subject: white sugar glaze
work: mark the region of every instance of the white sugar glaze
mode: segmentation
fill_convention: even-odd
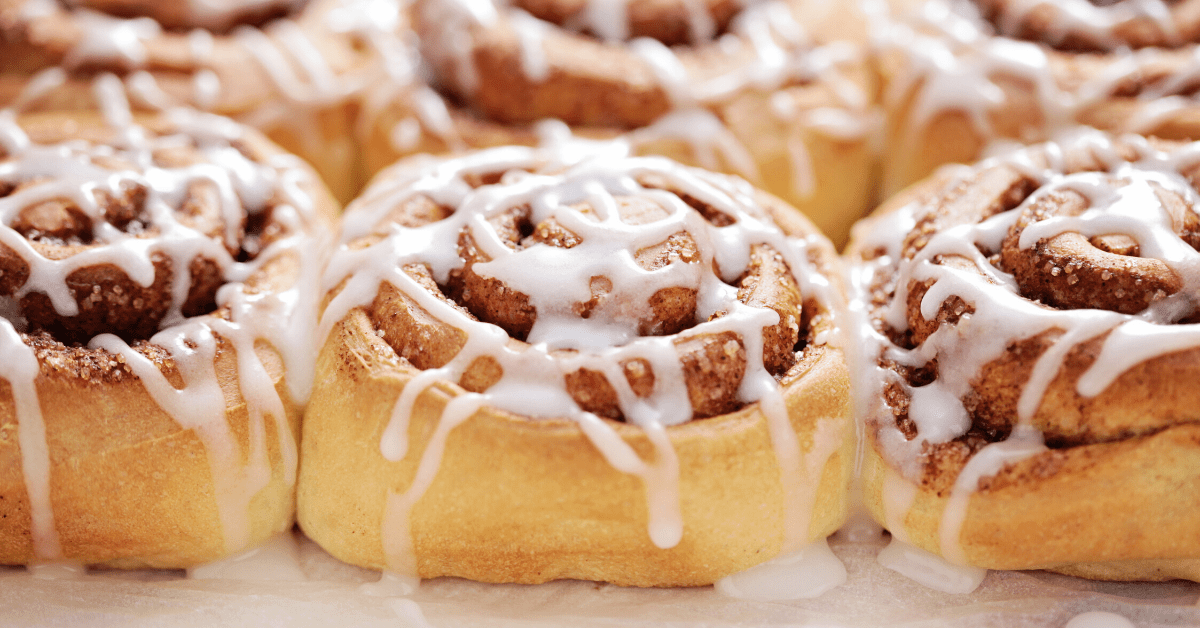
[[[629,39],[625,0],[588,0],[580,14],[582,24],[574,24],[612,43],[625,42],[635,59],[646,66],[672,101],[672,109],[648,128],[636,129],[621,139],[636,148],[660,140],[677,140],[691,146],[703,168],[730,170],[757,182],[760,174],[748,149],[713,111],[740,94],[750,91],[771,92],[816,81],[829,85],[835,97],[834,105],[803,113],[792,106],[772,108],[780,121],[788,123],[788,153],[797,182],[795,190],[801,199],[813,194],[813,169],[807,146],[810,134],[846,141],[867,138],[878,126],[878,116],[862,86],[850,77],[865,59],[862,48],[846,41],[816,46],[803,25],[799,23],[786,2],[779,0],[747,2],[724,36],[714,40],[712,19],[701,0],[685,1],[696,49],[706,46],[730,55],[746,55],[747,62],[718,75],[700,74],[688,67],[683,58],[692,52],[686,47],[669,47],[649,37]],[[431,0],[417,3],[417,9],[427,14],[427,21],[441,26],[421,48],[437,67],[446,67],[449,75],[436,77],[468,94],[476,92],[480,81],[473,54],[475,39],[483,29],[512,29],[519,41],[523,72],[530,80],[541,83],[550,77],[552,60],[545,57],[544,42],[551,35],[561,36],[561,29],[510,6],[503,0]],[[412,138],[415,128],[422,128],[458,151],[453,130],[442,122],[443,116],[429,116],[427,104],[396,123],[395,136]],[[426,100],[432,94],[423,88],[411,86],[411,75],[398,84]],[[400,153],[410,152],[409,142],[395,142]]]
[[[721,579],[714,585],[717,592],[728,597],[761,601],[774,601],[815,598],[845,582],[848,576],[845,567],[829,548],[827,540],[821,539],[797,551],[788,553],[739,573]]]
[[[188,569],[188,578],[200,580],[230,580],[253,581],[299,582],[307,580],[301,565],[299,546],[291,531],[286,531],[269,539],[260,545],[223,559]]]
[[[155,20],[148,18],[122,19],[87,9],[77,9],[74,14],[83,37],[64,57],[64,64],[70,68],[99,64],[108,64],[125,69],[129,69],[143,66],[147,60],[146,41],[162,35],[162,29]]]
[[[159,111],[186,104],[209,112],[219,107],[242,122],[270,132],[282,126],[304,129],[298,136],[310,142],[313,155],[320,152],[321,127],[318,112],[350,101],[390,65],[400,44],[401,3],[388,0],[334,0],[329,2],[293,0],[191,0],[188,5],[193,27],[186,35],[167,32],[151,17],[119,18],[85,8],[71,8],[53,0],[27,0],[20,16],[34,24],[40,20],[73,22],[84,35],[65,54],[64,66],[69,70],[98,67],[130,73],[124,82],[131,98],[137,106]],[[217,37],[223,45],[240,46],[260,66],[277,93],[246,111],[229,111],[229,93],[213,68]],[[190,94],[169,94],[158,86],[149,41],[183,39],[195,66],[190,71],[192,87]],[[365,66],[343,71],[334,70],[314,38],[339,37],[362,43],[373,52]],[[270,21],[261,27],[237,26],[229,33],[215,36],[209,29],[223,30],[235,24],[239,16],[265,9],[286,10],[285,16]],[[314,20],[304,15],[305,4],[317,5],[325,11]]]
[[[1088,340],[1100,339],[1099,357],[1078,377],[1074,391],[1086,400],[1102,393],[1123,373],[1152,358],[1200,347],[1200,325],[1178,323],[1200,309],[1200,254],[1176,234],[1174,220],[1150,185],[1178,194],[1194,212],[1200,197],[1180,172],[1200,164],[1200,144],[1189,144],[1165,153],[1138,136],[1120,138],[1137,156],[1131,161],[1122,160],[1108,136],[1092,131],[1034,149],[1049,157],[1050,167],[1038,167],[1025,151],[987,160],[975,168],[960,167],[943,189],[948,191],[980,170],[1007,165],[1033,179],[1037,190],[1019,206],[975,224],[958,224],[927,235],[925,245],[909,259],[902,257],[902,243],[921,218],[939,211],[921,199],[859,225],[855,231],[856,251],[882,251],[880,256],[856,264],[851,271],[852,310],[858,313],[859,352],[855,405],[890,469],[882,491],[886,523],[898,541],[906,540],[904,521],[924,469],[923,445],[945,443],[965,434],[972,424],[964,399],[984,367],[1001,357],[1015,343],[1057,330],[1060,334],[1038,358],[1018,398],[1015,426],[1007,440],[989,444],[973,456],[956,480],[941,520],[940,553],[951,562],[966,562],[958,540],[969,500],[981,481],[1011,464],[1046,450],[1041,433],[1031,424],[1049,383],[1059,372],[1068,353]],[[1183,280],[1179,291],[1169,296],[1158,294],[1146,309],[1133,315],[1094,309],[1053,309],[1019,295],[1016,278],[992,265],[977,247],[996,252],[1019,214],[1033,202],[1063,191],[1077,192],[1088,201],[1088,209],[1075,217],[1053,216],[1024,228],[1017,246],[1025,250],[1060,233],[1077,232],[1087,237],[1125,233],[1140,245],[1140,257],[1158,259]],[[932,321],[948,298],[958,297],[971,307],[955,324],[945,323],[912,350],[893,344],[880,330],[885,325],[900,332],[908,328],[906,309],[910,284],[933,281],[920,305],[922,318]],[[884,389],[894,385],[912,400],[907,411],[918,432],[911,442],[896,427],[893,410],[884,402]],[[878,364],[881,359],[916,368],[937,359],[937,377],[932,383],[914,388],[894,371]],[[1064,150],[1087,151],[1102,165],[1102,172],[1064,173]],[[951,254],[972,261],[977,272],[945,266],[938,261]],[[870,289],[882,281],[889,292],[885,303],[873,307]],[[1073,270],[1046,267],[1051,276]]]
[[[1060,44],[1069,36],[1076,37],[1102,49],[1111,50],[1121,47],[1123,43],[1117,37],[1118,30],[1136,21],[1152,24],[1163,37],[1164,43],[1178,45],[1181,41],[1170,6],[1162,0],[1137,0],[1108,3],[1105,7],[1089,0],[1007,0],[996,17],[995,24],[998,31],[1007,35],[1016,35],[1020,33],[1025,22],[1035,11],[1052,8],[1056,18],[1049,23],[1044,34],[1050,44]]]
[[[54,522],[54,515],[50,500],[50,456],[46,439],[46,430],[34,383],[40,369],[37,360],[8,320],[0,320],[0,349],[6,358],[0,365],[0,377],[7,381],[11,387],[18,425],[18,441],[22,453],[21,464],[30,506],[31,532],[35,556],[40,560],[52,560],[61,557],[61,548]]]
[[[969,594],[977,589],[986,576],[987,569],[950,563],[941,557],[893,537],[892,541],[880,553],[877,558],[881,565],[932,589],[953,594]]]
[[[1101,7],[1086,0],[1015,0],[1008,2],[996,25],[984,20],[975,4],[966,0],[929,0],[910,12],[889,17],[886,3],[872,3],[873,38],[879,52],[905,60],[885,89],[884,99],[890,109],[899,110],[901,101],[915,94],[902,119],[894,123],[909,144],[920,141],[917,132],[937,117],[949,113],[963,113],[984,142],[998,137],[990,118],[1013,106],[1001,85],[1019,82],[1037,111],[1024,113],[1019,140],[1027,143],[1051,138],[1055,131],[1077,123],[1081,115],[1128,86],[1140,84],[1146,74],[1157,78],[1134,98],[1139,106],[1118,131],[1151,132],[1186,107],[1195,107],[1195,79],[1200,76],[1200,51],[1193,42],[1175,42],[1197,52],[1183,59],[1161,48],[1128,49],[1113,33],[1132,19],[1149,20],[1171,40],[1176,30],[1170,8],[1161,0],[1127,1]],[[1104,66],[1090,65],[1088,71],[1071,73],[1072,86],[1059,83],[1055,44],[1068,35],[1082,37],[1108,52],[1088,57],[1090,64],[1103,60]],[[1044,5],[1053,5],[1058,30],[1046,34],[1048,41],[1041,43],[1006,37],[1026,15]],[[1166,76],[1158,78],[1164,64],[1171,64]]]
[[[39,178],[40,182],[0,199],[0,240],[29,265],[29,278],[6,303],[6,319],[0,322],[0,340],[6,348],[1,376],[11,384],[17,407],[23,467],[33,523],[36,559],[58,559],[62,553],[54,531],[54,515],[49,494],[52,458],[46,447],[36,385],[39,360],[18,334],[27,326],[16,305],[20,297],[36,291],[47,295],[59,316],[74,316],[80,308],[65,279],[76,269],[101,263],[116,266],[135,282],[148,287],[154,280],[153,256],[169,259],[175,271],[168,312],[151,343],[167,350],[183,380],[183,388],[175,388],[153,362],[113,334],[94,336],[88,348],[107,350],[140,380],[157,404],[185,429],[194,431],[205,446],[214,480],[217,505],[228,551],[237,551],[249,544],[248,502],[271,478],[266,439],[276,438],[286,483],[295,482],[297,447],[268,369],[255,351],[255,343],[266,340],[283,359],[292,403],[303,404],[311,385],[316,297],[320,245],[310,233],[318,211],[307,187],[316,181],[294,156],[278,154],[265,163],[253,161],[236,148],[244,129],[232,121],[184,109],[165,113],[172,131],[158,137],[134,122],[118,78],[103,74],[96,82],[96,91],[115,139],[108,145],[75,140],[45,146],[29,140],[12,111],[0,111],[0,145],[8,155],[0,163],[0,181],[18,184]],[[86,250],[62,259],[47,259],[10,226],[24,208],[53,199],[70,199],[92,221],[93,241]],[[180,313],[191,283],[188,264],[199,255],[216,263],[226,284],[216,294],[217,306],[228,312],[227,319],[211,315],[186,318]],[[219,345],[236,352],[239,393],[250,415],[249,450],[241,451],[226,419],[226,409],[240,400],[226,397],[216,380],[213,361]],[[216,239],[181,222],[177,209],[190,185],[203,182],[215,186],[225,233]],[[244,217],[268,210],[281,235],[248,262],[236,261],[226,247],[238,248],[236,229]],[[128,185],[147,191],[140,228],[123,231],[108,222],[96,195],[102,191],[117,197]],[[244,290],[242,283],[283,255],[301,261],[300,277],[292,287],[277,292]],[[187,166],[162,167],[153,159],[157,151],[193,145],[203,160]],[[126,169],[96,165],[114,156],[133,166]]]
[[[380,444],[382,456],[395,461],[407,455],[408,422],[417,398],[437,381],[457,382],[467,367],[483,355],[497,360],[504,375],[482,394],[463,393],[451,399],[419,461],[416,479],[403,493],[390,496],[382,529],[390,570],[416,573],[408,514],[436,475],[447,434],[484,404],[530,417],[568,417],[576,422],[613,468],[642,478],[647,491],[650,539],[661,548],[676,546],[684,532],[679,507],[679,468],[666,428],[690,420],[692,413],[675,339],[731,331],[739,337],[748,362],[737,397],[745,403],[758,403],[768,423],[785,493],[785,552],[804,545],[816,497],[816,482],[832,453],[845,441],[844,429],[834,420],[819,422],[811,445],[802,448],[792,428],[778,382],[763,366],[762,328],[780,322],[776,311],[743,305],[731,285],[749,265],[750,246],[764,242],[782,254],[806,298],[815,298],[825,311],[838,307],[833,285],[813,267],[807,253],[818,241],[784,235],[752,197],[753,190],[741,180],[685,168],[662,158],[625,158],[620,151],[590,151],[588,142],[561,143],[562,151],[513,147],[493,149],[384,175],[346,211],[341,245],[325,273],[324,288],[341,288],[323,313],[319,337],[324,338],[353,309],[371,304],[384,281],[396,286],[433,317],[467,332],[465,344],[447,364],[417,373],[400,393]],[[476,274],[502,279],[509,289],[525,294],[538,313],[527,343],[514,343],[500,327],[479,321],[425,290],[402,268],[423,263],[441,284],[462,264],[456,242],[465,229],[490,261],[474,264]],[[564,388],[564,375],[582,368],[602,372],[613,387],[625,420],[643,429],[654,448],[653,463],[642,460],[608,423],[580,408]],[[674,336],[639,336],[632,331],[645,316],[650,296],[662,288],[682,285],[698,290],[697,325]],[[504,244],[487,218],[527,205],[534,225],[550,218],[579,237],[580,243],[568,250],[536,244],[515,251]],[[675,262],[650,272],[635,263],[633,253],[683,230],[692,235],[699,251],[700,262]],[[447,218],[415,229],[380,223],[399,204],[422,194],[455,212]],[[727,228],[711,225],[673,193],[644,187],[637,176],[662,176],[670,185],[736,219]],[[620,220],[618,200],[626,195],[650,199],[666,213],[652,222],[633,226]],[[607,276],[619,297],[596,306],[584,327],[570,305],[590,299],[590,277]],[[623,363],[641,358],[652,368],[656,384],[648,397],[637,397],[624,375]],[[464,180],[468,175],[505,172],[499,184],[473,188]],[[366,247],[348,245],[373,232],[384,237]],[[582,213],[575,203],[591,207]]]

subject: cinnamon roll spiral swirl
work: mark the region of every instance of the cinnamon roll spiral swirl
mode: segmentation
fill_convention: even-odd
[[[1200,468],[1200,397],[1193,384],[1200,375],[1200,217],[1195,179],[1200,172],[1200,146],[1125,136],[1117,140],[1093,131],[1066,143],[1042,145],[972,167],[949,169],[897,198],[858,231],[850,249],[859,299],[868,316],[861,328],[867,349],[860,399],[871,441],[865,478],[867,504],[897,537],[961,564],[1007,569],[1048,568],[1090,577],[1117,579],[1200,578],[1200,546],[1196,542]]]
[[[0,342],[5,359],[0,369],[0,430],[13,436],[0,439],[0,564],[64,561],[120,567],[188,568],[247,548],[292,525],[299,417],[312,373],[307,350],[317,303],[303,276],[316,271],[316,262],[301,257],[314,249],[315,230],[331,222],[337,206],[312,171],[253,132],[226,119],[179,110],[168,115],[136,120],[126,117],[0,114]]]
[[[0,68],[0,106],[18,106],[27,111],[95,109],[89,85],[98,72],[120,75],[131,103],[140,110],[154,112],[182,105],[232,117],[261,130],[275,142],[312,163],[341,200],[349,200],[365,181],[353,130],[361,93],[401,44],[396,37],[408,27],[398,3],[385,0],[195,0],[163,2],[131,0],[7,0],[0,4],[0,56],[7,60]]]
[[[888,133],[883,192],[889,195],[933,172],[938,165],[953,162],[970,163],[980,158],[993,143],[1029,143],[1051,139],[1065,128],[1083,124],[1115,132],[1129,132],[1172,139],[1200,140],[1196,99],[1200,14],[1194,1],[1163,1],[1098,3],[1085,0],[1051,2],[1044,0],[933,0],[918,2],[894,1],[894,20],[880,20]]]
[[[417,152],[443,152],[510,144],[554,143],[560,134],[547,133],[546,119],[561,121],[576,135],[621,139],[634,154],[658,154],[710,169],[741,175],[804,211],[839,244],[870,201],[875,158],[869,139],[879,120],[875,108],[876,82],[863,46],[865,26],[855,11],[836,17],[828,4],[796,0],[754,3],[704,2],[615,3],[599,1],[465,2],[461,0],[421,0],[414,3],[414,22],[422,63],[431,81],[428,86],[417,71],[397,72],[392,82],[369,94],[364,125],[367,160],[372,171]]]
[[[543,150],[507,147],[450,159],[403,162],[384,174],[346,213],[342,246],[325,277],[330,291],[321,324],[329,334],[318,361],[318,383],[306,417],[298,517],[307,534],[336,556],[352,563],[428,577],[455,575],[484,581],[529,582],[575,577],[644,586],[701,585],[828,535],[843,519],[851,453],[845,367],[835,330],[840,287],[831,245],[784,205],[735,179],[693,170],[659,158],[591,156],[578,161]],[[743,514],[765,503],[762,517]]]

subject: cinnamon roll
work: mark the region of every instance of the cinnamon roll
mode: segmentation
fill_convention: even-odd
[[[1130,132],[1172,139],[1200,140],[1200,112],[1195,99],[1200,72],[1200,12],[1194,2],[1160,0],[1111,2],[1026,0],[892,0],[894,19],[878,19],[888,132],[883,187],[887,196],[931,173],[939,164],[976,161],[994,143],[1045,141],[1067,126],[1086,125],[1116,132]]]
[[[837,243],[843,243],[851,223],[864,213],[873,196],[876,156],[870,139],[878,124],[875,73],[867,62],[864,21],[855,11],[835,12],[833,5],[805,0],[774,0],[754,3],[673,1],[629,4],[597,1],[416,0],[413,13],[421,57],[408,72],[393,70],[393,79],[368,95],[362,124],[368,169],[374,172],[404,156],[420,152],[444,152],[511,144],[555,143],[563,134],[536,124],[545,120],[561,120],[575,134],[590,138],[621,137],[633,154],[662,154],[689,164],[739,175],[781,197],[809,215]]]
[[[1061,143],[1044,144],[970,167],[949,167],[894,199],[857,229],[848,251],[857,303],[865,318],[858,326],[864,348],[858,401],[867,434],[864,480],[866,503],[893,536],[957,563],[999,569],[1049,569],[1099,579],[1200,579],[1200,398],[1194,385],[1200,375],[1200,216],[1197,212],[1200,145],[1125,136],[1115,139],[1093,130]]]
[[[255,133],[224,118],[177,109],[169,115],[140,118],[0,112],[0,353],[0,565],[61,561],[126,568],[184,568],[240,551],[292,526],[299,418],[311,379],[311,342],[317,306],[315,288],[314,229],[332,222],[337,206],[311,169]]]
[[[642,586],[699,586],[826,537],[845,519],[852,450],[847,373],[838,331],[843,301],[836,257],[829,242],[786,205],[732,177],[691,169],[659,157],[573,156],[522,147],[502,147],[450,159],[418,158],[387,169],[345,213],[342,242],[325,275],[326,298],[315,389],[305,417],[297,519],[309,536],[342,561],[426,578],[449,575],[491,582],[537,583],[564,577]]]
[[[0,56],[6,60],[0,71],[0,107],[20,101],[26,108],[43,110],[95,108],[89,94],[91,77],[100,71],[121,75],[133,105],[149,112],[184,105],[236,118],[267,133],[272,140],[312,163],[341,200],[349,200],[365,181],[352,129],[360,95],[398,45],[397,31],[407,27],[397,3],[389,0],[197,0],[162,2],[135,0],[6,0],[0,4]]]

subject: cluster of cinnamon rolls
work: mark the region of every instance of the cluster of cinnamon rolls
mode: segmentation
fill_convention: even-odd
[[[859,500],[893,537],[959,564],[1001,569],[1044,568],[1104,579],[1200,578],[1200,242],[1200,135],[1192,95],[1200,81],[1194,2],[889,1],[838,6],[813,0],[180,0],[176,2],[0,0],[0,491],[0,564],[71,562],[122,567],[192,567],[248,549],[294,525],[342,561],[415,576],[532,583],[567,577],[641,586],[702,586],[824,542]]]

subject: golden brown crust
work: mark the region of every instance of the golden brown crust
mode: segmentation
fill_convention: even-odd
[[[121,568],[185,568],[216,560],[261,542],[292,526],[294,509],[294,463],[303,404],[293,399],[294,375],[287,372],[285,350],[260,337],[239,337],[240,323],[226,297],[219,309],[211,294],[186,323],[213,328],[212,381],[205,381],[193,359],[185,371],[167,347],[150,340],[162,322],[142,323],[137,311],[162,312],[172,307],[171,291],[146,294],[143,303],[134,304],[137,292],[121,294],[111,284],[98,280],[85,291],[100,298],[101,321],[80,304],[80,317],[27,308],[21,299],[6,314],[0,333],[12,333],[13,324],[28,326],[28,333],[14,334],[38,368],[30,386],[8,369],[0,379],[0,564],[25,564],[54,559]],[[312,171],[251,130],[237,126],[236,149],[250,164],[287,170],[297,186],[286,199],[278,188],[251,219],[243,215],[233,259],[252,261],[270,243],[330,226],[338,207]],[[95,115],[42,113],[15,119],[35,147],[69,141],[81,152],[110,142],[126,130],[141,138],[186,137],[178,120],[164,116],[140,118],[132,129],[115,129]],[[153,376],[182,394],[210,386],[222,402],[207,425],[190,425],[156,397],[155,384],[136,374],[132,359],[144,359]],[[288,247],[273,254],[244,279],[243,294],[264,296],[290,289],[302,278],[297,251]],[[214,207],[197,208],[195,195],[182,194],[177,206],[157,206],[156,211],[174,213],[203,237],[224,242],[224,224],[206,229],[222,213]],[[222,511],[230,500],[218,486],[222,479],[262,464],[261,488],[245,498],[244,513]],[[208,158],[198,148],[220,135],[214,124],[208,139],[176,143],[174,153],[159,155],[159,175],[166,178]],[[37,402],[45,432],[46,457],[21,449],[38,417],[23,407],[17,389]],[[50,500],[41,517],[52,520],[51,535],[59,551],[51,553],[33,520],[38,507],[29,490],[44,480]],[[119,161],[137,148],[123,146],[84,154],[111,154],[109,176],[129,178],[140,169]],[[28,188],[57,185],[71,199],[85,198],[68,187],[89,184],[78,170],[57,173],[64,180],[39,180]],[[53,244],[11,256],[29,266],[59,257]],[[279,220],[274,207],[292,200],[312,202],[311,212]],[[98,333],[118,333],[125,341],[104,345],[127,347],[128,354],[86,344]],[[213,277],[191,276],[209,293],[227,282],[224,269],[206,269]],[[118,255],[95,272],[115,273],[130,281]],[[152,242],[162,221],[149,221],[136,238]],[[22,153],[4,156],[12,173],[23,173]],[[109,204],[105,218],[86,227],[112,228],[114,206]],[[54,287],[8,285],[45,297]],[[6,347],[8,362],[26,359],[22,349]],[[93,324],[125,320],[135,322],[114,328]],[[223,452],[214,433],[227,438],[231,451]],[[72,199],[52,209],[71,213]],[[263,398],[277,398],[280,405],[263,407]],[[28,221],[27,212],[14,212],[18,224]],[[9,210],[19,198],[0,198]],[[194,341],[184,340],[184,347],[203,351]],[[49,172],[59,168],[48,159],[42,166]],[[230,530],[230,520],[243,524],[245,529]],[[160,189],[152,194],[155,202],[163,203]],[[203,402],[203,394],[187,403]]]
[[[1200,488],[1195,470],[1200,462],[1200,423],[1178,425],[1148,436],[1050,451],[1005,469],[1003,473],[971,496],[959,543],[969,564],[995,569],[1049,569],[1079,576],[1118,580],[1198,579],[1200,554],[1196,546],[1196,502],[1192,498]],[[910,543],[939,555],[945,550],[939,531],[950,495],[920,485],[901,528]],[[884,501],[891,470],[874,446],[866,446],[862,480],[866,506],[878,521],[889,521]]]
[[[212,33],[193,21],[178,30],[173,20],[186,17],[166,15],[169,24],[131,22],[128,18],[71,9],[53,2],[51,11],[26,11],[25,0],[6,0],[0,8],[0,56],[8,60],[0,72],[0,107],[16,103],[36,74],[51,67],[67,69],[65,82],[24,105],[26,111],[97,109],[91,81],[99,73],[112,72],[124,79],[132,105],[149,112],[172,106],[190,106],[236,118],[266,133],[271,140],[312,163],[341,201],[349,201],[365,182],[353,137],[358,95],[380,63],[376,53],[356,27],[340,32],[331,27],[338,22],[339,0],[314,0],[285,7],[286,2],[258,3],[265,13],[232,18],[249,30],[221,28],[217,23]],[[174,14],[181,3],[167,2],[129,9],[141,15],[158,11]],[[320,58],[316,63],[297,54],[296,39]],[[96,40],[90,53],[84,39],[88,33]],[[123,0],[108,0],[114,4],[134,4]],[[244,25],[269,17],[254,27]],[[408,28],[403,21],[396,28]]]
[[[868,351],[885,372],[884,401],[865,418],[870,439],[863,472],[867,507],[903,540],[966,564],[1001,569],[1048,569],[1103,579],[1197,578],[1200,550],[1196,542],[1200,406],[1194,383],[1200,375],[1200,349],[1194,348],[1195,300],[1181,299],[1169,314],[1162,301],[1197,283],[1187,260],[1195,257],[1194,159],[1185,157],[1192,145],[1093,133],[1074,143],[1038,146],[970,168],[950,167],[894,198],[864,225],[847,252],[867,281],[867,310],[884,341]],[[928,408],[913,417],[916,394],[940,383],[955,391],[968,427],[931,444],[921,430],[939,428]],[[986,448],[1028,440],[1031,432],[1039,435],[1029,455],[978,475],[966,475]],[[1121,326],[1142,324],[1155,333],[1176,335],[1175,345],[1144,337],[1149,350],[1134,360],[1113,352],[1110,342],[1133,352]],[[906,290],[901,328],[892,328],[886,310]],[[1137,241],[1150,248],[1150,232],[1171,245],[1140,257]],[[1064,219],[1064,226],[1027,239],[1021,234]],[[1139,213],[1095,223],[1118,213],[1117,207],[1137,207]],[[1088,333],[1081,320],[1110,321]],[[1113,200],[1136,189],[1138,201]],[[983,221],[1002,227],[984,237]],[[912,444],[900,456],[896,436]],[[886,235],[882,225],[905,225]],[[1029,303],[1004,310],[998,303]],[[929,298],[942,299],[934,315]],[[1011,313],[1000,325],[995,312]]]
[[[101,350],[71,349],[36,337],[27,342],[40,348],[37,352],[42,371],[36,385],[46,426],[50,456],[51,500],[63,560],[121,568],[185,568],[224,558],[230,552],[220,520],[207,448],[194,429],[185,429],[153,400],[135,376],[117,367],[100,379],[94,362],[117,363],[116,357]],[[271,369],[272,384],[286,404],[286,425],[269,418],[266,427],[270,478],[248,507],[249,548],[291,527],[294,509],[292,481],[286,475],[277,434],[282,428],[289,439],[299,439],[301,407],[291,402],[280,359],[271,348],[262,347],[258,355]],[[0,383],[0,459],[0,564],[25,564],[37,562],[30,527],[30,509],[17,438],[18,425],[10,385]],[[230,346],[219,352],[215,366],[227,400],[226,415],[242,462],[248,463],[251,418],[237,383],[237,357]]]
[[[696,103],[677,102],[650,64],[621,42],[606,42],[560,28],[552,22],[568,13],[575,14],[577,2],[537,2],[535,9],[545,5],[545,57],[552,67],[546,79],[529,77],[522,63],[522,42],[505,19],[496,28],[472,27],[479,84],[471,88],[454,82],[455,63],[429,33],[447,31],[437,11],[425,19],[422,43],[436,70],[435,89],[420,83],[376,85],[367,96],[360,128],[367,171],[374,173],[405,156],[422,152],[445,153],[510,144],[535,145],[548,139],[544,128],[533,123],[549,118],[562,119],[578,137],[607,139],[624,134],[637,154],[656,154],[708,169],[737,174],[780,197],[809,216],[838,246],[846,240],[850,224],[864,213],[873,198],[878,157],[868,138],[876,126],[877,76],[863,55],[837,53],[835,68],[795,72],[769,87],[749,86]],[[693,87],[726,74],[742,81],[765,64],[744,59],[752,49],[747,43],[734,56],[720,52],[715,39],[676,48],[690,77],[686,82]],[[836,42],[852,51],[865,40],[861,16],[832,15],[824,4],[788,0],[787,5],[816,43]],[[674,10],[685,2],[643,2],[631,4],[630,20],[640,11]],[[666,114],[704,116],[653,126]],[[727,2],[712,2],[718,28]],[[788,67],[807,67],[799,59]],[[844,97],[857,91],[853,104]]]
[[[724,332],[696,340],[685,333],[674,340],[687,374],[689,396],[698,419],[665,428],[668,450],[655,445],[652,431],[604,417],[586,431],[575,419],[523,417],[486,404],[447,434],[443,453],[439,446],[448,404],[464,400],[468,391],[485,393],[498,378],[496,362],[477,357],[458,382],[440,381],[417,395],[407,426],[407,447],[401,459],[389,462],[380,451],[402,394],[428,374],[413,364],[446,364],[469,340],[461,333],[434,331],[451,327],[386,282],[369,308],[352,308],[333,328],[319,356],[314,394],[306,414],[298,495],[298,519],[308,535],[341,560],[374,568],[396,568],[388,549],[397,529],[386,527],[388,501],[411,490],[422,461],[435,460],[433,480],[409,516],[416,573],[422,577],[452,575],[485,581],[535,583],[563,577],[639,586],[692,586],[706,584],[833,532],[845,518],[853,454],[849,414],[849,379],[842,348],[833,340],[838,306],[811,294],[783,331],[768,326],[768,335],[798,334],[806,340],[803,350],[767,358],[789,366],[781,376],[786,425],[797,437],[803,467],[784,480],[769,420],[759,407],[713,391],[735,392],[749,358],[736,332]],[[565,388],[581,407],[601,415],[620,416],[613,384],[603,373],[585,368],[565,374]],[[755,250],[755,281],[743,282],[747,300],[768,300],[766,282],[783,294],[768,307],[800,307],[796,279],[779,281],[779,261],[767,247]],[[662,480],[644,480],[609,458],[615,448],[598,443],[597,429],[632,448],[643,464],[656,465],[677,456],[679,490],[663,492]],[[515,226],[512,212],[496,211],[498,232],[528,233],[529,243],[586,246],[587,235],[569,233],[556,224]],[[651,509],[677,503],[682,511],[682,541],[665,549],[655,546]],[[620,362],[619,370],[636,396],[649,395],[659,384],[648,359]],[[778,200],[761,195],[757,200],[789,235],[813,234],[813,227]],[[829,244],[810,239],[809,262],[839,290],[838,263]],[[450,302],[424,268],[413,264],[404,270],[443,304]],[[785,489],[811,496],[813,510],[790,514]],[[410,349],[410,339],[439,336],[434,359]],[[723,359],[742,360],[737,377],[713,365]],[[674,250],[673,263],[686,265],[690,244]],[[636,216],[640,198],[616,196]],[[788,522],[802,527],[801,538],[788,538]],[[520,353],[529,347],[510,337],[507,348]],[[418,322],[409,330],[396,327],[401,320]],[[481,319],[492,314],[475,308]],[[394,176],[408,176],[397,166]]]
[[[1120,22],[1113,17],[1138,13],[1130,4],[1096,9],[1098,16],[1090,26],[1079,20],[1079,34],[1071,34],[1071,22],[1056,19],[1066,9],[1053,2],[1018,3],[994,0],[979,1],[985,17],[981,20],[957,14],[940,22],[959,24],[972,34],[959,46],[938,26],[916,16],[924,2],[890,1],[898,22],[922,35],[907,42],[903,37],[884,47],[880,62],[887,121],[882,196],[889,197],[948,163],[972,163],[985,155],[994,142],[1028,144],[1051,139],[1077,125],[1179,140],[1200,140],[1200,113],[1191,102],[1196,90],[1196,41],[1200,28],[1200,2],[1167,3],[1168,16],[1143,16]],[[933,49],[951,52],[935,70],[924,55]],[[974,86],[950,92],[950,84]],[[966,96],[987,92],[986,100]],[[1128,47],[1147,46],[1131,55]],[[1111,29],[1103,29],[1106,20],[1114,20]]]
[[[451,432],[436,480],[411,514],[420,577],[458,576],[486,582],[538,583],[563,578],[606,581],[629,586],[699,586],[752,566],[780,552],[783,545],[783,496],[766,421],[752,406],[728,415],[692,422],[667,430],[679,458],[684,537],[677,547],[665,550],[655,547],[648,536],[647,496],[641,480],[613,469],[573,421],[533,420],[486,408]],[[305,532],[340,560],[377,569],[386,568],[380,531],[386,494],[407,489],[445,402],[462,391],[446,384],[421,395],[409,431],[411,453],[399,462],[388,462],[379,455],[379,442],[398,395],[417,372],[397,360],[364,314],[356,311],[336,326],[318,361],[318,381],[305,417],[298,518]],[[823,468],[808,540],[823,538],[840,527],[846,512],[853,451],[844,419],[848,411],[849,378],[839,351],[826,349],[807,356],[786,394],[791,420],[805,452],[814,447],[814,437],[833,429],[842,442]],[[639,428],[610,421],[609,426],[644,459],[653,459],[655,451]]]

